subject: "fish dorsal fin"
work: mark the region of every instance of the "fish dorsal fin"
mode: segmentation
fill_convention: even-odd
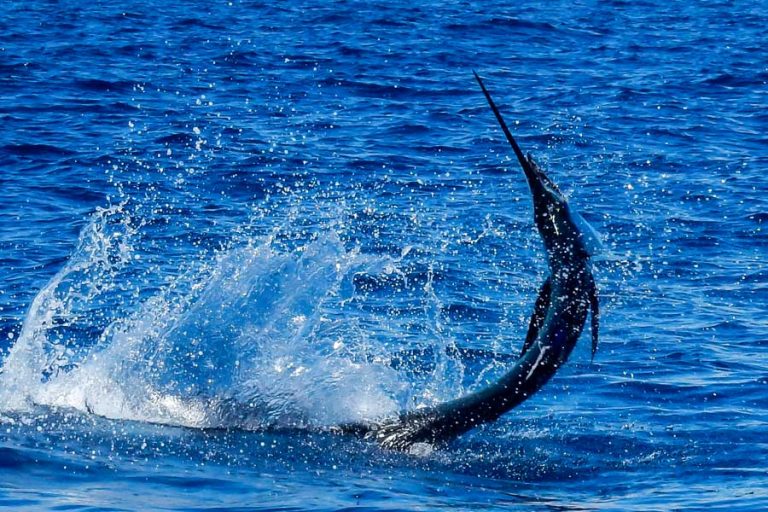
[[[534,306],[534,310],[530,320],[527,335],[521,352],[520,357],[524,355],[536,339],[543,323],[551,300],[551,277],[547,277],[541,288]]]
[[[583,247],[589,256],[594,256],[602,254],[604,250],[600,235],[598,233],[590,223],[577,211],[569,207],[569,214],[572,221],[579,230]]]

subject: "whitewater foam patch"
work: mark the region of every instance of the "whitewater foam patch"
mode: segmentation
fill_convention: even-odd
[[[196,264],[170,279],[154,295],[137,301],[124,282],[136,260],[132,243],[138,228],[123,206],[98,210],[81,234],[77,249],[68,262],[36,296],[24,321],[23,327],[0,372],[0,403],[4,411],[23,410],[39,405],[72,408],[106,417],[196,427],[316,427],[389,415],[399,410],[396,397],[407,384],[388,364],[387,347],[375,342],[364,316],[348,314],[357,306],[353,278],[360,273],[392,272],[393,261],[386,256],[375,257],[346,249],[332,229],[291,250],[278,249],[271,237],[221,251],[212,261]]]

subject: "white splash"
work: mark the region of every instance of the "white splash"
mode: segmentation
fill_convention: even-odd
[[[84,327],[95,304],[106,304],[111,292],[121,286],[122,269],[133,262],[131,240],[137,230],[121,206],[99,210],[82,233],[78,247],[68,262],[35,297],[20,333],[0,372],[0,410],[23,410],[39,405],[73,408],[107,417],[196,427],[237,426],[255,428],[278,425],[321,426],[392,414],[399,408],[394,397],[404,385],[400,376],[386,364],[388,359],[359,321],[352,320],[342,305],[353,301],[349,283],[358,272],[382,272],[393,263],[389,258],[364,256],[355,250],[348,251],[332,231],[293,251],[276,250],[271,238],[222,252],[213,262],[194,267],[171,280],[160,292],[133,305],[133,313],[114,319],[88,342],[61,327]]]

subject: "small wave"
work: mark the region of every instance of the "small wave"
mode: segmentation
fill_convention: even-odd
[[[557,27],[547,22],[539,22],[513,17],[500,16],[480,21],[457,23],[453,22],[446,25],[446,29],[453,31],[458,31],[465,32],[468,30],[478,30],[499,27],[505,28],[526,29],[534,31],[553,32],[558,31]]]
[[[707,78],[701,81],[703,84],[712,85],[716,85],[728,87],[745,87],[758,85],[762,85],[766,79],[758,75],[751,76],[735,75],[731,73],[725,72]]]
[[[557,31],[557,27],[550,23],[533,21],[514,17],[495,17],[490,20],[490,24],[519,28],[525,28],[546,31]]]
[[[759,224],[762,223],[768,223],[768,212],[758,212],[749,214],[745,218],[748,220],[753,221]]]
[[[224,27],[217,25],[213,24],[199,18],[189,17],[174,22],[173,26],[178,28],[191,27],[198,27],[207,29],[212,30],[220,30]]]
[[[386,27],[393,27],[397,28],[410,26],[408,22],[398,20],[397,18],[383,17],[371,20],[371,24]]]
[[[1,75],[9,75],[12,77],[21,73],[27,73],[33,71],[42,69],[42,67],[39,63],[35,62],[21,62],[17,63],[0,63],[0,79],[6,78]]]
[[[198,137],[191,133],[187,131],[185,132],[177,132],[162,136],[155,139],[155,142],[162,144],[176,144],[188,146],[193,146]]]
[[[0,468],[11,469],[17,469],[36,462],[35,457],[24,451],[6,447],[0,447]]]
[[[420,124],[408,123],[402,123],[388,129],[384,132],[388,135],[398,135],[403,136],[424,134],[430,132],[430,127]]]
[[[0,151],[17,156],[68,156],[76,154],[74,151],[54,145],[42,144],[23,143],[19,144],[10,144],[0,147]]]
[[[253,65],[258,62],[261,56],[258,52],[240,49],[240,48],[231,50],[227,53],[216,57],[216,61],[228,64],[234,66],[239,66],[248,67]]]
[[[409,87],[397,85],[392,85],[391,83],[383,84],[372,82],[366,82],[342,79],[340,80],[330,78],[326,81],[331,84],[336,84],[343,87],[351,88],[357,92],[361,96],[378,98],[383,97],[393,98],[408,97],[415,92]]]
[[[312,69],[322,63],[326,65],[329,61],[326,59],[311,55],[295,54],[289,54],[284,57],[289,67],[295,69]]]
[[[99,79],[81,79],[74,81],[73,85],[78,88],[90,91],[101,92],[124,92],[132,90],[134,83],[127,81],[111,81]]]
[[[465,154],[469,152],[466,148],[457,146],[458,147],[437,144],[433,145],[425,145],[421,144],[414,146],[414,149],[418,151],[430,154],[461,155]]]

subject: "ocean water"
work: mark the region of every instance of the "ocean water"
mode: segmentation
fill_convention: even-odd
[[[0,20],[0,508],[31,510],[764,510],[768,507],[768,135],[767,3],[759,1],[404,2],[102,1],[69,0],[30,2],[9,0]],[[525,181],[475,81],[473,68],[484,78],[524,150],[532,152],[602,237],[604,249],[594,266],[602,303],[601,345],[593,362],[586,332],[569,361],[544,389],[503,418],[443,446],[395,454],[363,440],[322,432],[340,422],[374,418],[456,397],[492,382],[516,359],[546,267]]]

